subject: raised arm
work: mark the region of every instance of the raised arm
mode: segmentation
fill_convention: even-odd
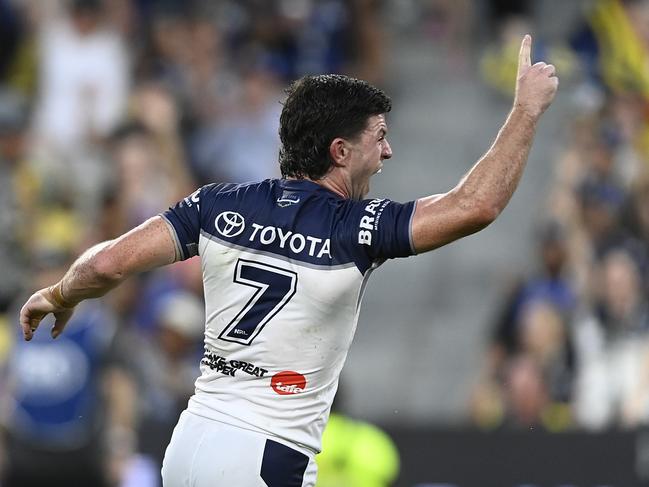
[[[76,260],[58,283],[38,291],[32,295],[22,308],[20,314],[20,322],[25,340],[31,340],[34,332],[42,319],[51,312],[55,318],[55,324],[51,331],[52,338],[56,338],[61,332],[70,318],[76,305],[83,300],[102,296],[131,275],[171,263],[177,260],[176,247],[169,225],[160,217],[156,216],[116,239],[101,243],[87,250]]]
[[[554,66],[541,62],[531,65],[531,37],[527,34],[521,43],[515,99],[513,107],[490,149],[473,167],[452,190],[444,194],[430,196],[418,200],[412,226],[413,245],[418,253],[431,250],[481,230],[493,222],[508,203],[521,178],[533,140],[538,120],[554,98],[558,85]]]

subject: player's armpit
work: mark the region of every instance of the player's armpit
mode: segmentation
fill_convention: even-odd
[[[478,200],[463,194],[462,186],[458,186],[447,193],[433,195],[418,199],[411,227],[413,246],[418,254],[435,249],[483,229],[496,219],[497,213]]]

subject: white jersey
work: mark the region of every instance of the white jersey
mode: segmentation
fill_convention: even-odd
[[[188,410],[204,417],[279,438],[311,453],[320,451],[320,440],[337,387],[339,376],[354,334],[365,284],[371,270],[386,258],[406,256],[414,253],[411,240],[411,221],[415,206],[414,202],[403,204],[381,199],[354,201],[343,198],[315,183],[305,180],[267,180],[259,183],[239,185],[229,184],[208,185],[195,192],[162,215],[174,230],[180,259],[201,255],[206,306],[205,352],[201,364],[201,375],[196,382],[196,392],[189,402]]]

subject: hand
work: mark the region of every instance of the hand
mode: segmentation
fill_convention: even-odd
[[[552,102],[556,94],[559,82],[555,74],[555,67],[551,64],[540,62],[531,65],[531,44],[532,40],[530,35],[526,35],[523,39],[521,46],[519,57],[518,71],[514,107],[522,109],[531,116],[537,118],[547,109]]]
[[[52,338],[56,338],[63,330],[73,313],[75,307],[66,307],[58,305],[52,295],[51,288],[46,288],[38,291],[31,296],[22,308],[20,314],[20,322],[25,340],[29,341],[33,338],[33,334],[36,330],[44,317],[51,313],[55,316],[55,323],[51,331]]]

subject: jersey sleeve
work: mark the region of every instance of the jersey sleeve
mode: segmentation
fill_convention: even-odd
[[[412,220],[417,202],[413,201],[403,204],[386,199],[374,199],[360,202],[354,212],[352,220],[356,225],[352,235],[355,245],[373,261],[399,257],[405,257],[415,254],[411,232]]]
[[[165,211],[159,215],[168,222],[172,228],[176,244],[176,249],[179,260],[185,260],[198,254],[198,243],[200,234],[201,226],[200,206],[201,198],[204,188],[201,188],[196,191]]]

